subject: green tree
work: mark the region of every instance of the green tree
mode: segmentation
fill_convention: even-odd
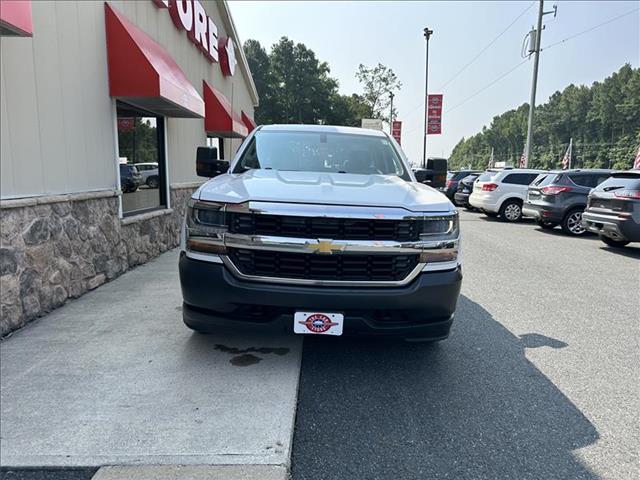
[[[529,165],[538,168],[559,168],[570,139],[573,139],[573,166],[587,168],[603,167],[623,169],[631,167],[635,153],[640,143],[640,68],[633,69],[628,63],[602,82],[596,82],[589,87],[570,85],[561,92],[555,92],[547,101],[536,109],[533,150]],[[453,150],[449,160],[453,168],[471,165],[476,168],[485,167],[492,147],[495,160],[517,165],[525,144],[528,106],[524,104],[519,107],[494,117],[490,125],[477,134],[459,142]]]
[[[398,111],[394,108],[390,119],[390,93],[394,93],[400,90],[402,85],[391,68],[378,63],[378,65],[373,67],[367,67],[361,63],[355,76],[362,85],[364,92],[363,96],[365,101],[369,106],[371,111],[371,118],[377,118],[382,119],[388,123],[396,117]]]

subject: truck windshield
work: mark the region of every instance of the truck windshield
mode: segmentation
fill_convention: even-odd
[[[241,173],[251,169],[270,169],[274,170],[337,173],[347,173],[371,175],[391,175],[398,176],[406,180],[410,178],[391,142],[385,137],[327,132],[267,131],[259,131],[253,138],[241,156],[234,169],[234,173]]]

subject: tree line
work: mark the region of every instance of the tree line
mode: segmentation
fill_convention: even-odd
[[[640,143],[640,68],[632,68],[628,63],[601,82],[596,82],[589,86],[571,84],[562,91],[555,92],[545,104],[536,107],[535,114],[533,147],[529,167],[548,169],[559,168],[571,137],[573,141],[572,168],[605,168],[630,169]],[[489,127],[483,127],[481,131],[472,137],[461,139],[454,148],[449,159],[450,168],[486,168],[493,147],[495,161],[502,161],[517,166],[525,145],[529,104],[525,104],[494,117]]]
[[[255,119],[258,124],[289,123],[324,124],[351,126],[361,126],[361,118],[379,118],[388,123],[390,114],[389,93],[401,89],[401,84],[391,69],[380,64],[371,68],[361,64],[355,76],[363,86],[363,94],[339,94],[337,79],[331,77],[329,65],[325,62],[318,59],[313,51],[301,43],[297,43],[283,36],[268,52],[258,41],[252,39],[245,42],[243,47],[260,99],[259,105],[255,111]]]

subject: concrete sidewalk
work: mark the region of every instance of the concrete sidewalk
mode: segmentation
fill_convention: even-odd
[[[1,466],[200,465],[275,465],[278,471],[289,466],[301,351],[301,339],[293,336],[230,334],[205,336],[191,333],[181,322],[181,297],[177,274],[177,251],[173,251],[70,303],[18,332],[0,344],[1,376]]]

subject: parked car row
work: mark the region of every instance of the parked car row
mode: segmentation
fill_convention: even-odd
[[[568,235],[580,236],[588,232],[596,233],[607,245],[616,247],[640,240],[640,170],[618,171],[599,169],[579,169],[546,171],[530,169],[488,169],[484,173],[465,169],[451,174],[445,193],[457,206],[479,211],[507,222],[518,222],[524,216],[533,218],[541,228],[552,229],[558,226]],[[455,189],[452,194],[449,188],[455,184]]]
[[[158,188],[159,184],[159,172],[157,163],[138,163],[134,164],[120,163],[119,169],[122,193],[131,193],[136,191],[141,185],[145,185],[150,188]]]

